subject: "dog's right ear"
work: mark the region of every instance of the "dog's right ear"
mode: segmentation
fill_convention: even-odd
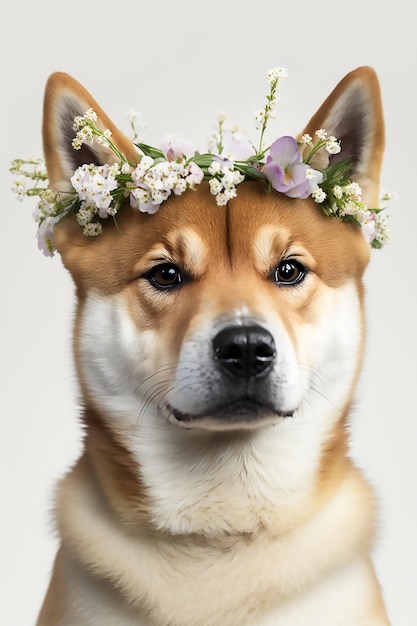
[[[76,133],[73,126],[75,116],[83,116],[91,107],[98,116],[97,127],[103,130],[110,129],[112,141],[121,152],[130,160],[134,162],[138,161],[138,153],[132,142],[119,131],[86,89],[67,73],[57,72],[49,77],[46,87],[44,101],[43,126],[43,148],[50,188],[56,191],[71,191],[70,178],[81,164],[94,164],[115,163],[116,155],[108,148],[95,143],[91,145],[83,144],[80,150],[76,150],[71,146]]]
[[[379,198],[379,179],[382,163],[384,147],[384,123],[381,96],[378,78],[375,72],[371,67],[364,66],[352,71],[341,80],[306,126],[302,134],[306,133],[314,136],[316,130],[325,129],[329,135],[333,135],[341,141],[342,153],[333,156],[329,155],[324,151],[318,152],[311,160],[312,166],[319,169],[326,168],[336,162],[347,157],[351,160],[351,170],[348,176],[361,186],[363,202],[370,207],[377,207]],[[327,159],[321,160],[327,154]]]

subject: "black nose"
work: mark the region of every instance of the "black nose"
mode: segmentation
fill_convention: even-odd
[[[260,375],[270,368],[274,361],[276,353],[275,343],[272,335],[265,329],[260,326],[233,326],[225,328],[216,335],[213,340],[214,353],[216,358],[224,368],[236,377],[248,379]]]

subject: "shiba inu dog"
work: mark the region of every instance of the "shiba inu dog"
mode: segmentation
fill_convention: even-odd
[[[84,453],[56,490],[56,522],[61,540],[49,588],[37,622],[38,626],[384,626],[389,624],[371,559],[375,522],[373,492],[349,457],[347,425],[364,354],[364,273],[371,249],[358,226],[325,216],[311,197],[298,200],[265,188],[256,181],[239,184],[238,195],[223,206],[217,206],[206,182],[180,196],[171,196],[154,216],[124,208],[114,224],[105,224],[100,237],[85,237],[73,216],[55,226],[55,245],[76,286],[77,304],[74,328],[74,351],[85,428]],[[384,142],[384,125],[378,81],[372,68],[360,67],[343,78],[303,130],[305,134],[323,128],[341,139],[344,154],[351,157],[351,177],[361,185],[365,204],[377,207]],[[74,117],[93,107],[101,127],[110,129],[115,146],[134,161],[138,152],[81,85],[65,73],[55,73],[47,83],[44,107],[44,151],[51,188],[65,190],[76,167],[83,163],[113,163],[114,155],[103,145],[72,149]]]

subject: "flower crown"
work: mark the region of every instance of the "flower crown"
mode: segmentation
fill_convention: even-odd
[[[298,141],[292,136],[281,136],[268,147],[264,147],[264,136],[269,120],[275,117],[276,93],[280,80],[288,77],[285,68],[274,68],[268,72],[269,89],[265,106],[254,114],[257,129],[261,132],[257,147],[235,128],[225,128],[225,114],[218,117],[216,130],[211,138],[207,153],[199,153],[191,142],[168,135],[159,149],[137,141],[137,113],[131,110],[131,122],[134,133],[133,141],[138,150],[138,163],[130,162],[112,142],[110,130],[101,131],[97,125],[97,115],[92,109],[74,119],[75,138],[71,144],[76,151],[84,144],[98,143],[112,149],[116,163],[100,165],[85,164],[77,168],[71,178],[72,192],[56,192],[49,188],[43,159],[13,160],[10,171],[18,176],[12,189],[19,198],[37,196],[38,202],[34,217],[38,225],[38,245],[47,257],[54,255],[53,230],[56,223],[74,213],[86,237],[101,234],[103,221],[111,217],[115,219],[120,208],[128,200],[133,209],[154,214],[171,194],[180,195],[189,189],[194,190],[203,180],[207,180],[218,205],[224,205],[237,194],[237,186],[245,180],[255,180],[292,198],[304,199],[311,196],[326,215],[358,224],[372,247],[380,248],[390,237],[387,215],[380,214],[385,208],[369,208],[361,201],[361,187],[349,179],[350,159],[346,158],[324,169],[314,169],[311,165],[312,157],[323,150],[333,156],[342,150],[339,140],[322,129],[316,131],[314,138],[305,133]],[[388,193],[381,198],[384,203],[392,198]],[[27,179],[32,180],[32,186],[27,187]]]

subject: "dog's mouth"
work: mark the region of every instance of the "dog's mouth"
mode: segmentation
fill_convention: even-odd
[[[196,414],[184,413],[175,407],[168,405],[168,421],[173,424],[186,428],[198,428],[208,430],[234,430],[243,429],[248,430],[276,424],[282,419],[293,415],[293,411],[285,412],[280,411],[271,405],[266,403],[262,403],[252,399],[242,399],[215,407],[202,414]]]

